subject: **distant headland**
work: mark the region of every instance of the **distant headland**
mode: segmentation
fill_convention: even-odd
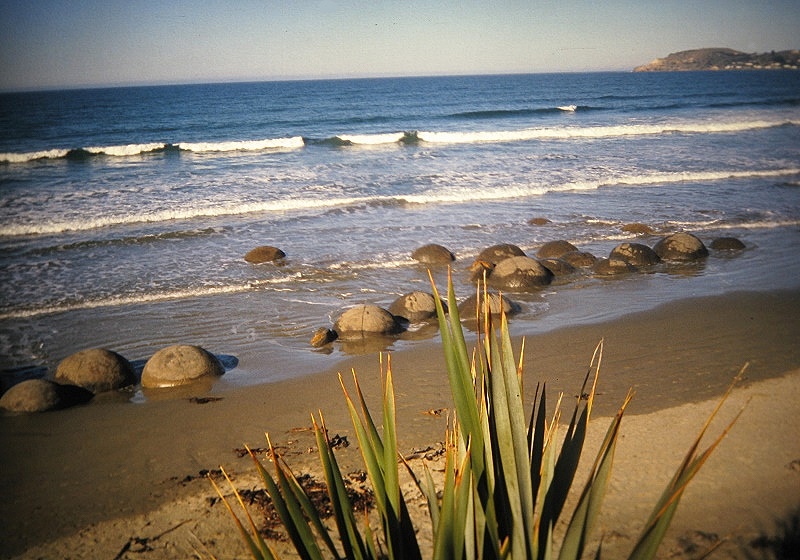
[[[800,69],[800,50],[773,51],[766,53],[746,53],[728,48],[704,48],[673,53],[664,58],[658,58],[649,63],[633,68],[635,72],[726,70],[761,70]]]

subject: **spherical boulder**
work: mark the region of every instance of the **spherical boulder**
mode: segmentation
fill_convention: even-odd
[[[87,402],[95,395],[87,389],[73,385],[63,385],[46,379],[29,379],[16,384],[0,397],[0,408],[13,412],[42,412],[65,408]]]
[[[739,251],[746,248],[745,244],[739,239],[732,237],[721,237],[713,240],[710,245],[712,249],[719,251]]]
[[[552,221],[546,218],[542,217],[535,217],[530,219],[527,223],[530,225],[540,226],[552,223]]]
[[[593,266],[598,259],[591,253],[582,251],[570,251],[558,257],[562,260],[567,262],[577,268],[589,268]]]
[[[395,316],[404,318],[410,322],[415,323],[428,320],[436,317],[436,301],[433,295],[429,293],[420,291],[416,291],[402,295],[389,306],[389,312]],[[442,302],[445,311],[448,307]]]
[[[425,264],[447,264],[455,260],[454,254],[444,246],[436,244],[428,244],[418,248],[412,252],[411,257],[415,260]]]
[[[553,273],[554,276],[566,276],[576,272],[576,268],[571,264],[566,261],[559,258],[547,258],[545,259],[540,259],[540,263]]]
[[[622,226],[621,229],[624,232],[636,234],[646,235],[653,234],[655,230],[652,227],[642,223],[629,223]]]
[[[657,242],[653,249],[660,258],[664,260],[675,261],[690,261],[700,259],[708,256],[708,250],[700,239],[693,235],[688,233],[677,233],[666,237]]]
[[[540,247],[536,254],[538,258],[559,258],[566,253],[579,250],[574,245],[564,240],[558,240],[545,243],[542,247]]]
[[[353,307],[341,314],[334,324],[334,329],[341,339],[351,339],[379,335],[392,335],[398,333],[403,329],[396,318],[387,310],[375,305],[364,304]]]
[[[612,250],[609,256],[610,260],[616,259],[625,261],[632,265],[637,267],[650,266],[656,264],[661,260],[654,250],[648,246],[640,243],[631,243],[627,242],[618,245]]]
[[[516,256],[500,261],[489,276],[488,284],[496,289],[515,291],[524,291],[538,288],[550,284],[554,274],[535,259],[525,256]]]
[[[481,251],[475,261],[484,261],[492,264],[496,264],[505,259],[516,256],[524,256],[525,254],[521,248],[512,244],[504,243],[488,247]]]
[[[463,320],[474,320],[478,318],[478,311],[480,308],[480,315],[483,316],[484,308],[484,294],[482,291],[479,298],[476,293],[466,299],[458,305],[459,316]],[[490,292],[487,299],[490,315],[497,315],[502,312],[507,315],[511,315],[519,311],[519,305],[503,296],[499,294]]]
[[[271,246],[260,246],[251,250],[245,254],[244,259],[248,262],[255,264],[259,264],[267,262],[272,262],[280,260],[286,257],[285,252],[278,248]]]
[[[599,259],[592,268],[593,272],[597,275],[602,276],[611,276],[620,274],[636,272],[638,268],[624,260],[616,258],[609,258],[607,259]]]
[[[117,389],[135,384],[136,379],[133,367],[124,357],[117,353],[106,349],[95,348],[80,351],[65,358],[58,365],[54,376],[56,381],[75,385],[86,388],[96,394]]]
[[[161,349],[148,360],[143,369],[141,383],[144,388],[158,388],[173,387],[188,384],[205,377],[224,375],[224,368],[218,359],[212,354],[199,346],[178,344]]]

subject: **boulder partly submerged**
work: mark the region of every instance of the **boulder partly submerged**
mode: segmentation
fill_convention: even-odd
[[[251,250],[245,254],[244,259],[248,262],[255,264],[259,264],[269,262],[280,261],[286,257],[286,253],[277,247],[269,246],[260,246]]]
[[[663,238],[652,248],[661,259],[669,261],[692,261],[707,257],[709,253],[707,248],[699,238],[691,234],[682,232],[673,234]]]
[[[413,251],[411,255],[412,259],[425,264],[448,264],[455,260],[455,256],[450,250],[443,246],[438,244],[427,244]]]
[[[644,267],[654,265],[660,262],[660,258],[656,252],[648,246],[640,243],[625,242],[618,245],[610,252],[609,259],[615,259],[622,260],[636,267]]]
[[[432,294],[420,291],[415,291],[403,295],[396,299],[389,307],[389,312],[396,317],[401,317],[412,323],[426,321],[435,318],[437,314],[436,307],[436,299]],[[445,303],[441,302],[445,312],[447,308]]]
[[[42,379],[30,379],[21,382],[10,388],[0,399],[0,408],[13,412],[25,413],[42,412],[66,408],[87,402],[93,398],[94,393],[85,388],[72,385],[57,383],[53,381]]]
[[[54,376],[56,381],[76,385],[91,391],[95,394],[118,389],[135,384],[136,380],[134,369],[128,360],[116,352],[101,348],[94,348],[80,351],[68,356],[59,363]]]
[[[514,291],[525,291],[537,289],[550,284],[553,278],[552,272],[535,259],[525,256],[517,256],[502,260],[493,269],[488,279],[488,284],[496,289]]]
[[[350,308],[343,312],[335,322],[334,329],[341,340],[362,338],[370,336],[392,335],[400,333],[403,329],[401,325],[392,313],[378,306],[370,304],[363,304]]]
[[[178,344],[164,348],[155,353],[146,363],[143,370],[141,383],[143,388],[165,388],[186,385],[207,377],[221,376],[225,370],[218,358],[206,350],[198,346]]]

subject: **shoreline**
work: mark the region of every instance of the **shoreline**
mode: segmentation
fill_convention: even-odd
[[[341,372],[349,384],[349,370],[356,369],[368,402],[375,403],[380,392],[378,356],[349,356],[324,371],[300,379],[240,387],[222,385],[208,395],[220,398],[200,405],[184,398],[124,404],[101,396],[88,406],[36,415],[0,417],[0,434],[3,448],[0,517],[5,532],[0,557],[31,558],[55,554],[77,558],[116,555],[133,535],[170,531],[152,542],[148,558],[170,557],[190,540],[188,529],[205,545],[214,540],[217,554],[237,551],[238,534],[221,507],[207,503],[214,493],[199,473],[223,466],[237,476],[237,484],[254,481],[253,465],[233,452],[244,445],[263,446],[265,430],[287,451],[287,460],[296,473],[316,469],[317,453],[308,453],[310,414],[322,409],[330,429],[354,440],[336,373]],[[663,468],[674,469],[708,411],[708,403],[718,397],[745,362],[750,362],[744,385],[733,393],[759,402],[754,422],[762,431],[778,424],[787,428],[764,434],[743,429],[740,445],[768,450],[777,436],[783,442],[775,457],[800,459],[799,439],[786,439],[798,430],[796,401],[800,387],[800,319],[800,290],[766,292],[746,292],[682,300],[602,323],[563,328],[526,336],[525,367],[526,393],[534,393],[536,381],[546,378],[551,396],[564,390],[566,401],[579,388],[593,349],[601,337],[606,341],[595,417],[611,416],[631,386],[637,393],[627,415],[637,447],[631,464],[622,445],[618,455],[616,476],[637,473],[637,460],[652,460],[660,453],[675,454]],[[411,349],[391,353],[396,385],[399,445],[404,454],[442,440],[445,419],[424,412],[449,407],[450,395],[439,344],[422,340]],[[342,452],[344,463],[358,469],[355,444]],[[666,425],[667,444],[648,445],[649,437]],[[666,482],[641,482],[644,493],[660,492]],[[611,525],[628,526],[619,510],[605,517]],[[722,462],[713,476],[737,477]],[[724,485],[713,503],[733,498]],[[764,523],[769,504],[761,503],[757,520]],[[613,483],[610,493],[625,492],[627,483]],[[790,471],[781,480],[797,484],[798,473]],[[705,475],[701,470],[696,486],[703,487]],[[679,521],[691,507],[679,508]],[[791,485],[780,496],[791,499]],[[737,515],[747,514],[744,504]]]

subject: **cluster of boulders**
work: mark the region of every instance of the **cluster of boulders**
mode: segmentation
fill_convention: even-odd
[[[28,379],[13,386],[0,397],[0,408],[15,412],[40,412],[64,408],[87,402],[98,394],[128,388],[140,382],[143,388],[152,389],[185,385],[206,377],[222,375],[225,370],[218,358],[199,346],[187,345],[174,345],[159,350],[146,362],[139,378],[133,365],[121,355],[108,349],[98,348],[83,350],[64,358],[58,365],[53,380],[41,379]]]
[[[689,233],[676,233],[662,238],[653,247],[637,242],[625,242],[614,247],[607,257],[599,258],[565,240],[550,241],[542,245],[533,257],[529,256],[518,246],[507,243],[494,245],[481,251],[470,267],[471,281],[476,282],[485,280],[487,287],[500,292],[528,292],[540,290],[556,278],[584,272],[604,277],[646,269],[663,262],[684,263],[701,260],[709,255],[708,249],[698,237]],[[315,347],[322,347],[338,339],[351,340],[377,335],[389,336],[401,333],[409,324],[430,321],[437,315],[433,294],[418,291],[401,296],[387,309],[368,304],[360,305],[347,309],[336,319],[333,328],[322,328],[315,332],[310,344]],[[447,265],[456,259],[454,253],[440,244],[427,244],[413,251],[411,257],[424,265]],[[520,306],[499,293],[488,292],[490,313],[514,314]],[[459,304],[459,314],[463,319],[477,318],[483,308],[481,296],[474,295]],[[720,251],[742,250],[746,246],[738,239],[727,237],[715,239],[710,247]],[[630,233],[651,235],[655,232],[647,224],[627,224],[622,230]],[[550,222],[545,218],[536,218],[531,223],[539,226]]]

